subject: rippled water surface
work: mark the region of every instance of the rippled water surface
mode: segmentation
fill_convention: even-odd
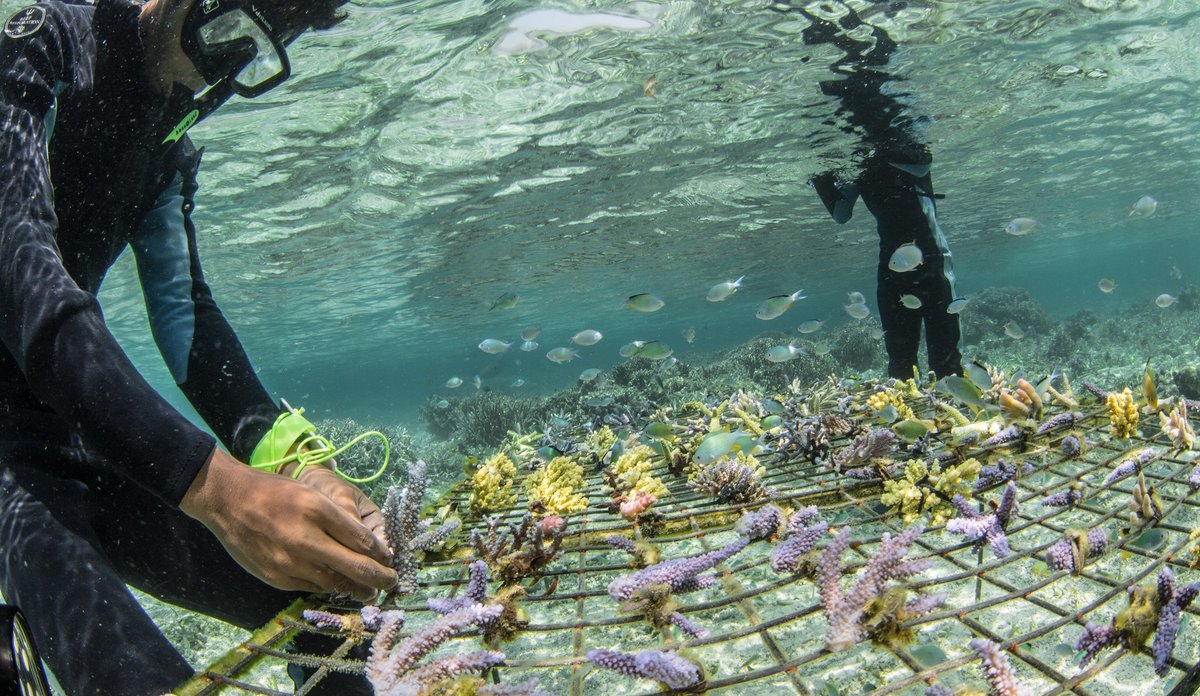
[[[738,344],[766,328],[789,330],[805,318],[851,321],[840,309],[849,290],[873,294],[877,249],[873,221],[862,206],[850,225],[835,226],[806,182],[828,168],[852,173],[860,143],[818,87],[842,52],[800,40],[807,23],[797,6],[831,19],[846,11],[840,3],[709,2],[684,0],[594,3],[466,0],[399,3],[354,0],[343,26],[295,42],[292,81],[256,101],[236,100],[191,132],[206,151],[197,216],[205,268],[218,299],[272,389],[321,413],[406,417],[452,374],[505,385],[522,375],[534,390],[572,385],[582,367],[612,365],[625,340],[662,338],[677,345],[680,355]],[[1102,313],[1179,288],[1200,272],[1196,250],[1200,4],[1179,0],[998,1],[847,3],[901,45],[889,68],[915,115],[926,117],[941,219],[954,251],[961,295],[993,286],[1025,286],[1056,316],[1087,307]],[[123,257],[101,299],[121,340],[160,384],[169,384],[149,337],[131,262]],[[600,329],[607,337],[570,366],[555,365],[543,353],[585,327]],[[512,340],[530,323],[543,326],[541,351],[490,356],[475,347],[485,337]],[[804,288],[809,298],[772,326],[752,316],[762,298]],[[637,315],[621,307],[628,294],[653,291],[668,303],[659,313]],[[721,305],[703,301],[709,285],[745,274],[745,289]],[[1023,238],[1003,234],[1005,223],[1019,215],[1038,219],[1039,230]],[[1160,202],[1152,218],[1127,217],[1129,205],[1146,193]],[[510,291],[521,296],[515,308],[488,311],[497,296]],[[1106,296],[1095,288],[1103,275],[1117,279],[1119,292]],[[687,346],[679,332],[694,325],[696,342]]]

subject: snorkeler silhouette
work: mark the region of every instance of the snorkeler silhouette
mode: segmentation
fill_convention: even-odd
[[[956,297],[951,255],[945,235],[937,221],[935,199],[930,173],[932,157],[921,133],[922,121],[910,113],[903,93],[891,85],[901,78],[887,70],[897,45],[883,28],[866,23],[855,10],[845,6],[837,22],[817,16],[803,7],[788,7],[781,11],[799,13],[811,22],[801,35],[807,45],[830,44],[844,51],[846,55],[829,66],[838,78],[819,83],[823,93],[841,101],[836,113],[843,130],[861,138],[861,145],[853,154],[861,163],[857,177],[842,181],[832,172],[821,173],[810,181],[833,219],[840,224],[849,220],[860,196],[878,224],[879,245],[877,299],[887,353],[889,377],[912,378],[917,359],[921,327],[924,322],[930,370],[938,377],[962,373],[958,316],[948,310]],[[899,247],[915,242],[923,261],[909,271],[890,270],[889,261]],[[917,298],[919,305],[911,299],[901,304],[905,295]]]

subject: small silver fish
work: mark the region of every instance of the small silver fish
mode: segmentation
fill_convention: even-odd
[[[1017,217],[1012,220],[1005,226],[1004,231],[1008,234],[1014,236],[1023,236],[1031,233],[1038,229],[1039,225],[1038,221],[1032,218],[1024,217]]]
[[[807,298],[803,294],[803,290],[799,290],[789,295],[780,295],[769,298],[761,303],[756,312],[756,317],[761,320],[771,320],[780,316],[784,313],[798,300]]]
[[[723,301],[736,292],[742,285],[744,279],[744,275],[735,280],[719,283],[712,286],[708,291],[706,295],[706,301],[715,302]]]
[[[519,347],[521,351],[527,352],[531,352],[535,350],[539,347],[539,343],[535,341],[531,340],[524,340]]]
[[[436,402],[435,406],[439,409],[445,409],[449,407],[450,403],[447,399],[441,399]]]
[[[869,334],[873,340],[882,340],[885,333],[881,327],[871,327]]]
[[[476,390],[480,390],[482,387],[482,381],[480,375],[474,375],[472,379],[473,386]]]
[[[482,341],[477,347],[482,351],[491,354],[497,354],[506,352],[513,342],[506,342],[499,339],[490,338]]]
[[[541,330],[540,326],[535,325],[527,327],[522,331],[521,335],[522,341],[534,341],[540,334]]]
[[[604,336],[598,331],[590,329],[586,329],[579,332],[574,335],[571,340],[577,345],[588,346],[598,343]]]
[[[574,349],[567,347],[556,347],[547,352],[547,358],[559,364],[564,364],[580,356]]]
[[[516,305],[519,299],[519,295],[514,292],[505,292],[498,297],[489,308],[489,311],[497,309],[509,309]]]
[[[794,344],[789,343],[784,345],[775,346],[767,351],[766,358],[769,362],[776,363],[780,363],[790,361],[799,357],[804,352]]]
[[[856,291],[852,291],[847,293],[848,297],[848,304],[866,304],[866,299],[863,293]]]
[[[1005,334],[1012,339],[1019,340],[1025,337],[1025,331],[1015,322],[1011,321],[1006,323],[1004,327]]]
[[[626,344],[619,349],[619,355],[624,358],[629,358],[635,356],[646,345],[646,341],[637,340]]]
[[[831,350],[831,346],[828,344],[823,342],[819,342],[812,345],[811,349],[814,354],[818,356],[823,356],[829,354]]]
[[[512,387],[518,388],[524,385],[526,382],[522,377],[515,378],[511,384]]]
[[[870,309],[863,303],[850,303],[852,304],[845,305],[844,308],[848,315],[857,320],[862,320],[870,316]]]
[[[695,331],[694,327],[689,327],[683,331],[682,334],[688,344],[694,343],[695,337]]]
[[[460,387],[463,383],[462,379],[456,376],[455,376],[448,379],[444,384],[445,388],[454,389]]]
[[[1142,195],[1130,208],[1127,217],[1150,217],[1156,212],[1157,204],[1156,199],[1149,195]]]
[[[905,294],[900,297],[900,304],[906,308],[915,310],[920,308],[922,304],[921,300],[913,294]]]
[[[1157,306],[1164,309],[1170,307],[1178,301],[1177,297],[1166,293],[1162,293],[1156,298],[1155,303]]]
[[[589,382],[599,377],[602,373],[602,369],[598,368],[588,368],[581,372],[579,376],[579,381]]]
[[[1097,284],[1099,290],[1106,294],[1110,294],[1114,292],[1117,287],[1117,283],[1111,278],[1106,277],[1100,279]]]
[[[969,303],[971,299],[965,298],[957,298],[947,305],[947,313],[955,315],[961,313]]]
[[[897,272],[908,272],[913,270],[923,263],[923,255],[920,249],[916,246],[915,241],[903,245],[899,247],[894,251],[888,264],[889,271]]]
[[[823,321],[813,319],[801,323],[797,329],[800,334],[809,334],[820,330],[824,323]]]
[[[625,307],[631,310],[641,312],[653,312],[662,308],[666,304],[663,300],[657,296],[649,293],[641,293],[629,297],[625,303]]]

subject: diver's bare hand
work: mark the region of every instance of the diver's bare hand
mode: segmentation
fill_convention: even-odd
[[[379,591],[393,588],[397,580],[395,572],[386,565],[389,552],[368,526],[330,498],[310,486],[282,476],[251,469],[217,447],[187,491],[180,506],[184,512],[205,524],[238,563],[252,574],[278,589],[346,593],[360,599],[369,599]]]
[[[305,466],[297,480],[324,495],[368,527],[386,549],[386,539],[383,529],[383,518],[379,507],[372,501],[355,485],[343,479],[330,466]],[[289,474],[289,469],[284,469],[284,475]]]

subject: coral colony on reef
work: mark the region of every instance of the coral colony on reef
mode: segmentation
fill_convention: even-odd
[[[1163,677],[1160,692],[1186,683],[1200,656],[1194,636],[1200,580],[1200,464],[1194,454],[1193,403],[1159,392],[1147,369],[1140,392],[1087,385],[1078,394],[1059,370],[1041,378],[972,363],[965,376],[936,381],[796,381],[758,396],[737,388],[729,396],[657,403],[620,396],[588,406],[597,383],[582,388],[578,412],[563,399],[530,421],[477,429],[495,434],[490,446],[467,459],[466,476],[426,510],[427,467],[414,461],[402,490],[389,489],[382,509],[399,585],[360,611],[314,606],[293,627],[371,643],[367,660],[295,655],[303,664],[366,674],[379,694],[594,693],[725,690],[730,693],[1027,694],[1049,692],[1073,679],[1096,696],[1127,693],[1116,670]],[[656,376],[632,363],[612,374],[648,388]]]

